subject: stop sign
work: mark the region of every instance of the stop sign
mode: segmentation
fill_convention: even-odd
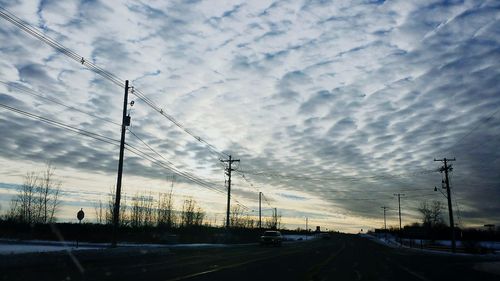
[[[79,221],[83,220],[85,214],[84,213],[83,209],[82,208],[79,212],[78,210],[77,217]]]

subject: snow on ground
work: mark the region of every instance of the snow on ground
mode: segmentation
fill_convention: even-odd
[[[37,253],[44,252],[65,251],[69,250],[70,251],[80,250],[103,249],[100,247],[79,247],[79,248],[60,245],[60,246],[49,245],[17,244],[0,244],[0,255],[13,254],[32,253],[39,252]]]
[[[285,241],[300,241],[316,239],[318,237],[314,235],[300,235],[290,234],[286,234],[282,236]]]
[[[393,247],[399,247],[401,246],[397,237],[390,234],[359,234],[361,236],[382,244]],[[451,240],[435,240],[435,241],[416,239],[403,239],[404,244],[409,244],[410,240],[414,246],[411,248],[415,249],[419,249],[419,245],[423,244],[425,246],[431,244],[451,247]],[[492,241],[481,241],[478,245],[487,249],[491,249],[496,254],[500,253],[500,242]],[[457,239],[456,244],[457,247],[462,247],[462,242]],[[436,250],[424,249],[420,250],[427,251],[436,252]],[[402,246],[408,249],[408,246],[404,245]],[[441,250],[437,252],[442,252]]]
[[[500,251],[500,242],[492,241],[482,241],[478,244],[482,247],[495,250],[496,251]],[[435,243],[439,245],[446,246],[450,246],[451,248],[451,240],[436,240]],[[456,245],[459,247],[462,246],[462,242],[460,241],[456,241]]]
[[[96,243],[80,242],[78,248],[76,248],[76,241],[67,241],[63,242],[55,241],[33,240],[26,241],[10,240],[6,239],[2,240],[0,238],[0,255],[28,253],[63,251],[91,250],[108,248],[111,244],[107,243]],[[239,244],[214,244],[204,243],[182,244],[143,244],[123,243],[119,243],[118,246],[121,247],[161,248],[212,248],[231,247],[256,244],[257,243]],[[318,237],[314,235],[283,235],[285,241],[306,241],[315,239]]]

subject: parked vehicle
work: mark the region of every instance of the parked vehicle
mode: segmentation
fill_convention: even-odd
[[[263,235],[260,238],[260,244],[263,245],[269,245],[278,246],[278,247],[282,245],[283,237],[279,231],[265,231]]]

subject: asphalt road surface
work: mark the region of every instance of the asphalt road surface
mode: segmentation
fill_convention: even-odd
[[[178,248],[138,249],[132,248],[79,251],[71,254],[62,252],[0,256],[0,280],[121,280],[223,280],[395,280],[455,280],[500,280],[500,275],[491,272],[500,268],[500,261],[498,257],[493,257],[423,253],[417,250],[393,249],[355,235],[340,235],[335,235],[329,240],[308,241],[285,244],[280,248],[251,245],[216,248]]]

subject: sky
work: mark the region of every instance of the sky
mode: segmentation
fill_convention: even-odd
[[[179,207],[185,198],[193,197],[207,212],[207,218],[218,225],[223,222],[226,205],[224,165],[219,161],[228,155],[239,160],[232,175],[232,204],[241,204],[248,215],[255,215],[258,209],[258,192],[264,193],[263,214],[267,216],[277,207],[284,226],[292,228],[318,225],[329,229],[350,232],[383,227],[383,206],[387,206],[388,226],[398,226],[398,201],[394,194],[401,193],[403,225],[419,221],[418,204],[436,200],[446,203],[446,198],[433,187],[440,188],[443,175],[437,171],[442,164],[433,159],[455,158],[450,176],[455,221],[462,227],[500,224],[500,92],[500,1],[494,1],[172,1],[8,1],[0,0],[0,6],[91,63],[124,80],[129,80],[135,92],[129,92],[134,104],[129,111],[132,121],[126,136],[126,143],[182,172],[195,176],[208,184],[200,185],[140,157],[125,150],[123,189],[126,199],[138,193],[173,192]],[[41,172],[49,161],[62,184],[63,194],[59,220],[74,221],[78,210],[84,207],[92,220],[93,207],[98,200],[105,201],[115,183],[124,89],[0,17],[0,104],[24,111],[110,138],[111,144],[55,127],[2,107],[0,111],[0,212],[6,212],[13,195],[28,171]],[[139,98],[142,93],[160,112]]]

